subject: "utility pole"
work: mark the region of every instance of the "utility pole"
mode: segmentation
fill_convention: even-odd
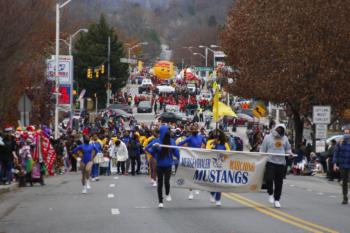
[[[106,108],[108,108],[110,104],[111,89],[109,88],[111,87],[110,80],[110,35],[108,38],[108,56],[107,60],[108,64],[107,73],[107,97]]]

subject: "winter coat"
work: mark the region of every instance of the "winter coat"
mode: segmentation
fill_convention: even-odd
[[[128,154],[128,150],[125,144],[121,141],[120,140],[120,145],[118,146],[117,147],[114,143],[112,146],[110,150],[110,157],[115,158],[117,158],[117,162],[118,161],[122,162],[127,160],[129,156]]]

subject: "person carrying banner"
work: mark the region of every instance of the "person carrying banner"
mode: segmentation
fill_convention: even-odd
[[[147,157],[148,165],[149,169],[149,173],[151,180],[152,186],[156,188],[157,184],[156,178],[157,180],[156,171],[156,162],[152,156],[145,150],[145,153]],[[146,138],[143,143],[143,148],[145,148],[156,138],[155,134],[156,135],[158,130],[155,130],[154,134],[153,134],[149,131],[146,132]]]
[[[178,143],[178,146],[182,146],[186,144],[187,144],[188,147],[195,148],[201,148],[205,146],[205,138],[201,135],[200,135],[198,131],[199,129],[199,125],[196,123],[195,123],[191,126],[190,130],[192,134],[193,135],[191,135],[182,141]],[[195,199],[194,198],[193,192],[191,189],[190,192],[188,199],[191,200]]]
[[[275,208],[281,208],[280,200],[285,172],[286,161],[285,157],[276,155],[270,155],[267,160],[265,177],[266,181],[267,189],[269,196],[269,202],[274,204]],[[271,134],[267,135],[264,139],[262,144],[260,148],[260,152],[266,153],[289,154],[293,155],[291,150],[291,146],[286,135],[285,136],[286,128],[284,124],[277,124]]]
[[[94,144],[90,144],[90,142],[89,137],[85,135],[83,138],[84,143],[76,147],[72,152],[75,154],[78,152],[82,153],[81,165],[82,177],[82,182],[83,188],[82,193],[85,194],[87,193],[87,189],[91,188],[89,180],[90,175],[94,157],[98,151],[95,146]]]
[[[206,145],[206,149],[210,149],[221,150],[230,151],[230,147],[228,143],[227,142],[227,138],[224,132],[220,130],[216,130],[215,134],[210,134],[214,136],[213,137],[209,139]],[[211,203],[216,203],[216,206],[221,206],[221,192],[211,192],[211,197],[210,199]]]
[[[178,149],[164,147],[160,147],[159,144],[167,145],[176,146],[175,142],[170,136],[170,131],[168,125],[162,125],[160,128],[160,134],[159,138],[155,139],[153,145],[146,147],[146,151],[151,154],[156,161],[157,165],[157,179],[158,177],[157,190],[159,202],[158,208],[164,208],[163,201],[163,196],[162,192],[163,186],[163,181],[165,186],[166,201],[171,202],[170,189],[170,184],[171,170],[173,163],[173,156],[175,156],[178,160],[180,156]]]

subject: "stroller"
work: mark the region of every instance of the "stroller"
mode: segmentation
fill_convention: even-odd
[[[46,168],[44,164],[45,163],[41,163],[35,162],[32,168],[31,175],[32,176],[27,176],[27,182],[29,182],[32,187],[33,185],[33,183],[40,183],[42,186],[45,185],[44,180],[44,176],[46,169]]]

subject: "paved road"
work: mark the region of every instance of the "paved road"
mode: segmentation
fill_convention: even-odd
[[[266,193],[232,194],[224,194],[222,207],[216,207],[209,202],[209,193],[202,191],[193,201],[187,200],[188,190],[171,189],[172,202],[165,202],[165,209],[157,209],[156,189],[152,187],[148,178],[144,175],[134,177],[128,176],[116,177],[112,176],[102,177],[100,181],[92,183],[92,191],[86,195],[81,194],[80,174],[68,174],[47,179],[46,187],[36,186],[32,188],[23,188],[11,193],[0,195],[0,232],[13,233],[21,232],[26,233],[98,233],[120,232],[131,233],[135,232],[154,233],[166,232],[173,233],[239,233],[269,232],[278,233],[311,232],[350,232],[350,227],[348,220],[350,213],[350,206],[341,206],[340,201],[340,186],[336,183],[329,183],[317,177],[301,177],[289,176],[285,184],[282,199],[282,209],[278,210],[269,207]]]
[[[223,194],[222,207],[216,207],[209,202],[209,193],[202,191],[191,201],[187,199],[189,190],[177,189],[171,189],[172,202],[165,202],[165,209],[158,209],[156,189],[151,187],[150,180],[144,175],[136,176],[102,177],[100,181],[92,183],[92,191],[86,195],[81,194],[80,176],[77,172],[61,176],[52,177],[46,180],[47,185],[43,187],[39,186],[24,188],[0,195],[0,233],[122,233],[244,233],[259,233],[263,232],[274,233],[316,232],[339,232],[350,233],[350,226],[348,221],[350,214],[350,206],[341,206],[341,188],[337,182],[328,182],[323,178],[311,177],[288,176],[285,182],[281,203],[283,209],[275,210],[267,201],[266,192],[241,194]],[[137,114],[136,119],[143,121],[149,121],[153,119],[153,114]],[[237,134],[244,138],[245,128],[238,128]]]

